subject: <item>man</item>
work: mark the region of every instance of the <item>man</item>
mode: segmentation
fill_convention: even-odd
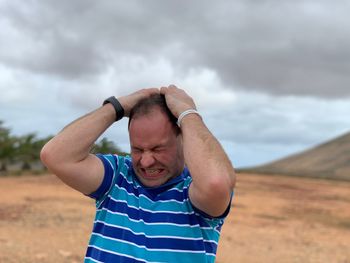
[[[205,125],[192,99],[182,90],[173,86],[140,90],[130,95],[118,98],[112,97],[105,101],[102,107],[70,124],[43,147],[41,154],[41,159],[47,167],[69,186],[95,199],[97,210],[93,229],[86,255],[85,262],[214,262],[221,226],[229,211],[235,179],[234,170],[227,156],[218,142]],[[124,116],[129,117],[129,134],[132,159],[115,155],[94,155],[89,152],[93,144],[106,129]]]

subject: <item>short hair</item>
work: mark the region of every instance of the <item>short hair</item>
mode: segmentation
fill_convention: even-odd
[[[131,120],[141,116],[144,116],[150,113],[154,108],[158,108],[164,113],[165,113],[172,125],[176,134],[177,135],[181,133],[181,131],[177,124],[177,119],[171,112],[166,103],[166,100],[164,95],[160,94],[152,94],[152,95],[146,98],[142,99],[135,104],[131,110],[129,116],[128,129],[130,126]]]

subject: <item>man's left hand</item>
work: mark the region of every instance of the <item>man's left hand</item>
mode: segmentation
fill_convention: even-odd
[[[189,109],[196,109],[196,106],[192,98],[183,90],[178,88],[174,85],[171,85],[167,87],[163,87],[160,89],[160,93],[164,95],[166,100],[167,105],[170,110],[175,117],[177,118],[179,117],[181,113]]]

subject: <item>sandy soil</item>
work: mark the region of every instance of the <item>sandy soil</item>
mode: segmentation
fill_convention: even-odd
[[[217,258],[217,263],[248,262],[329,262],[350,263],[350,183],[325,181],[310,179],[239,174],[236,192],[231,212],[223,228]],[[0,262],[50,262],[82,262],[92,225],[94,214],[94,202],[88,198],[64,185],[52,175],[28,176],[5,178],[0,178]]]

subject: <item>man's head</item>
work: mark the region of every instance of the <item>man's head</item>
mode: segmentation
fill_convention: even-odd
[[[158,111],[158,109],[165,113],[171,123],[172,123],[176,133],[178,134],[180,133],[180,129],[177,125],[177,120],[176,118],[171,112],[167,106],[166,101],[164,95],[156,94],[154,94],[149,97],[141,100],[136,104],[134,106],[131,110],[129,116],[129,120],[128,127],[130,127],[130,123],[132,119],[147,115],[148,114],[156,108]]]
[[[176,119],[171,113],[166,104],[164,96],[160,95],[154,95],[149,98],[139,101],[133,108],[130,113],[129,122],[129,133],[131,148],[131,154],[133,161],[133,167],[138,178],[145,186],[152,187],[160,186],[165,183],[170,179],[179,175],[182,171],[184,167],[184,162],[181,133],[179,128],[176,124]]]

